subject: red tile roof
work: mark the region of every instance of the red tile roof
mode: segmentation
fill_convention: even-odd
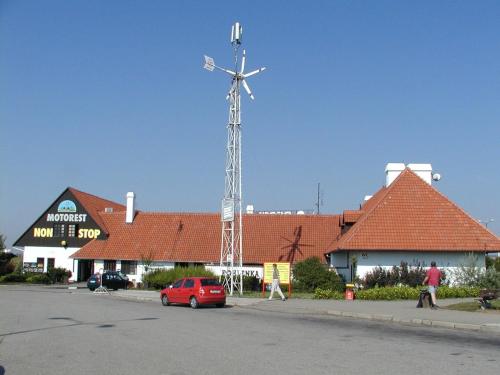
[[[352,224],[356,222],[362,215],[364,211],[358,210],[344,210],[343,212],[342,219],[342,223],[345,224]]]
[[[139,260],[150,255],[156,261],[216,263],[220,262],[221,240],[221,228],[220,214],[166,213],[152,213],[138,212],[132,224],[125,223],[124,213],[101,213],[100,215],[104,224],[109,231],[108,240],[95,240],[87,244],[72,256],[78,259],[108,259]],[[260,264],[273,261],[285,261],[296,262],[315,255],[324,261],[324,253],[334,249],[336,240],[340,236],[339,215],[255,215],[243,215],[243,260],[245,264]]]
[[[337,250],[390,250],[443,251],[500,251],[500,239],[470,216],[460,208],[410,170],[406,168],[389,187],[384,187],[362,206],[363,214],[347,233],[343,235],[337,244]]]
[[[115,211],[126,211],[126,206],[87,193],[77,190],[73,188],[69,187],[68,189],[83,206],[88,213],[96,223],[98,225],[105,231],[109,233],[99,213],[104,212],[106,208],[111,208]]]
[[[500,251],[500,239],[410,170],[406,169],[389,187],[383,187],[358,210],[347,210],[341,215],[243,215],[243,260],[245,264],[261,264],[265,262],[280,261],[296,262],[315,255],[324,261],[323,254],[338,250],[393,251]],[[125,223],[124,206],[72,189],[73,193],[92,215],[109,233],[107,240],[92,240],[72,256],[78,259],[106,259],[137,260],[150,257],[155,261],[178,262],[218,263],[220,259],[221,241],[221,230],[220,214],[166,213],[137,212],[132,224]],[[113,207],[115,211],[111,213],[104,213],[104,207]]]

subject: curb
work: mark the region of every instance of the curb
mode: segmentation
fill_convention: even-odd
[[[500,324],[477,324],[459,323],[444,321],[421,319],[410,319],[398,318],[391,315],[376,314],[358,313],[334,310],[330,310],[326,312],[329,315],[375,321],[384,322],[390,322],[400,324],[415,325],[419,325],[435,327],[479,332],[479,331],[483,332],[500,333]]]

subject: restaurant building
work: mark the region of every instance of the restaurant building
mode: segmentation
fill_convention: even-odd
[[[386,183],[373,197],[367,197],[359,209],[345,211],[340,215],[274,214],[244,213],[243,218],[243,274],[261,277],[265,262],[289,262],[293,264],[315,255],[350,282],[355,276],[362,277],[376,266],[390,268],[404,261],[411,265],[428,266],[433,259],[444,270],[454,270],[470,251],[478,255],[479,263],[483,265],[486,252],[500,252],[500,239],[432,186],[432,168],[427,164],[390,164],[386,168]],[[219,267],[221,247],[221,219],[218,213],[143,212],[135,209],[135,195],[129,192],[123,205],[68,187],[14,244],[24,247],[24,265],[26,270],[44,272],[51,267],[62,267],[72,271],[72,281],[85,281],[92,273],[104,270],[122,270],[133,281],[141,281],[143,274],[151,269],[193,265],[202,265],[218,274],[226,271]]]

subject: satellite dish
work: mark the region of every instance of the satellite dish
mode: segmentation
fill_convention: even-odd
[[[439,173],[435,173],[432,175],[432,179],[435,181],[439,181],[441,179],[441,175]]]

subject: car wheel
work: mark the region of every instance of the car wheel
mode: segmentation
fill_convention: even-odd
[[[96,288],[89,288],[89,290],[93,292],[95,289]]]
[[[194,296],[190,298],[190,304],[191,308],[195,309],[199,307],[199,304],[196,298],[196,296],[195,298]]]
[[[215,307],[219,308],[223,308],[225,305],[225,303],[220,303],[215,305],[217,306]]]
[[[166,294],[162,296],[161,301],[163,306],[169,306],[170,304],[167,296]]]

